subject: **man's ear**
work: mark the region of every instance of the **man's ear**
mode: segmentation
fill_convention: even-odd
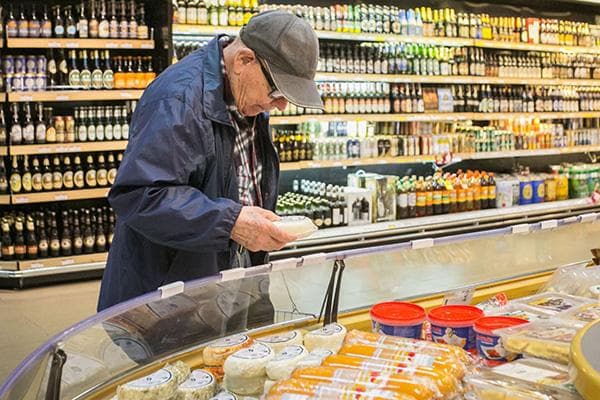
[[[254,51],[250,49],[246,48],[241,48],[236,54],[234,61],[234,72],[240,74],[243,68],[255,62],[256,58]]]

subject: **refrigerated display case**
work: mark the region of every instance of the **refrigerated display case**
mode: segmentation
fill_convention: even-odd
[[[478,303],[502,291],[511,299],[532,294],[541,288],[557,268],[569,264],[585,264],[589,262],[588,251],[596,246],[600,227],[598,214],[591,214],[459,235],[422,239],[376,247],[362,248],[333,253],[320,253],[277,261],[257,267],[224,271],[218,276],[184,283],[178,282],[103,311],[55,336],[21,363],[0,389],[0,399],[113,399],[117,385],[136,379],[156,370],[166,362],[183,361],[193,368],[203,366],[202,350],[207,343],[240,332],[257,337],[299,328],[312,330],[321,324],[320,316],[338,321],[349,329],[372,330],[369,309],[373,304],[384,300],[403,299],[420,305],[427,309],[461,297],[465,302]]]

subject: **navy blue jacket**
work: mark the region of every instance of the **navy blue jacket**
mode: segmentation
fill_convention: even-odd
[[[139,102],[131,121],[129,142],[115,182],[109,193],[109,202],[116,212],[117,220],[114,236],[102,282],[98,310],[156,289],[162,285],[179,280],[186,281],[213,275],[231,267],[238,245],[230,239],[231,230],[240,212],[237,179],[232,158],[235,132],[225,105],[223,79],[220,62],[221,50],[217,39],[213,39],[207,46],[191,54],[167,69],[147,88]],[[264,165],[261,185],[264,208],[273,210],[276,202],[279,173],[279,160],[271,139],[266,114],[257,115],[258,155]],[[253,265],[267,261],[264,253],[251,254]]]

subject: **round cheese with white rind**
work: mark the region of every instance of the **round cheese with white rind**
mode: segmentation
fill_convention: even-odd
[[[223,365],[228,356],[229,356],[237,351],[252,345],[253,339],[243,334],[239,334],[220,339],[207,345],[203,352],[204,365],[209,366],[214,366],[218,367]]]
[[[285,348],[272,359],[266,366],[266,372],[269,379],[277,381],[285,379],[288,379],[298,363],[308,356],[308,352],[304,346],[298,345],[292,345]]]
[[[303,336],[301,330],[294,330],[292,331],[286,332],[274,335],[272,335],[256,339],[256,341],[265,344],[269,346],[277,353],[281,352],[284,348],[290,345],[303,345]]]
[[[117,395],[119,400],[133,400],[156,399],[168,399],[175,394],[178,384],[176,377],[170,370],[163,368],[151,374],[117,387]]]
[[[238,400],[238,398],[235,394],[224,391],[222,391],[211,398],[208,400]]]
[[[325,349],[337,353],[341,347],[347,332],[346,328],[342,325],[337,323],[333,323],[323,327],[323,328],[307,333],[304,337],[304,346],[310,351],[317,349]]]
[[[207,400],[214,396],[216,389],[216,381],[213,375],[206,371],[200,369],[192,371],[188,379],[179,386],[177,390],[177,400]]]
[[[332,351],[324,349],[316,349],[310,352],[308,356],[296,364],[296,368],[313,367],[320,366],[325,358],[334,354]]]
[[[224,367],[224,371],[225,377],[239,377],[243,378],[262,377],[266,376],[265,368],[267,364],[274,356],[274,352],[269,346],[262,343],[254,343],[251,347],[245,348],[234,353],[225,360]]]
[[[265,381],[266,381],[267,377],[263,375],[264,376],[245,378],[225,375],[223,383],[224,387],[229,391],[239,396],[259,395],[263,393]]]
[[[299,239],[304,238],[309,236],[318,230],[317,226],[308,218],[303,216],[286,216],[281,218],[273,223],[276,227],[290,234],[295,236]]]

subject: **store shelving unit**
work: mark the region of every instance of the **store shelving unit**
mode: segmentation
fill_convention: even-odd
[[[104,187],[102,188],[95,188],[76,190],[58,191],[54,191],[35,193],[25,193],[13,194],[10,196],[11,200],[11,204],[22,204],[39,203],[63,201],[89,199],[106,198],[110,188]]]
[[[108,101],[131,100],[138,100],[141,96],[144,90],[66,90],[62,91],[37,91],[14,92],[8,93],[8,102],[61,102],[68,101],[72,102],[79,101]]]
[[[126,50],[130,49],[135,50],[144,49],[149,50],[154,49],[155,45],[154,40],[138,40],[116,39],[75,39],[69,38],[65,39],[51,38],[8,38],[6,44],[8,48],[51,48],[74,49],[87,49],[91,48],[96,49],[113,49]]]
[[[0,146],[0,156],[7,156],[8,154],[8,147],[6,146]]]
[[[0,195],[0,205],[6,205],[10,204],[10,195]]]
[[[270,117],[270,125],[288,125],[314,121],[323,122],[358,121],[383,122],[393,122],[397,121],[401,122],[418,121],[448,121],[471,120],[477,121],[500,120],[504,120],[529,117],[534,117],[542,119],[581,118],[593,118],[600,117],[600,112],[550,112],[528,113],[449,113],[427,112],[426,113],[398,114],[310,114],[295,116],[274,116]]]
[[[32,145],[12,145],[10,148],[11,155],[37,155],[46,154],[69,153],[89,152],[110,151],[115,151],[124,150],[127,146],[128,141],[124,140],[118,141],[107,141],[89,142],[67,143]],[[5,147],[0,147],[0,155],[7,155],[1,153]]]

